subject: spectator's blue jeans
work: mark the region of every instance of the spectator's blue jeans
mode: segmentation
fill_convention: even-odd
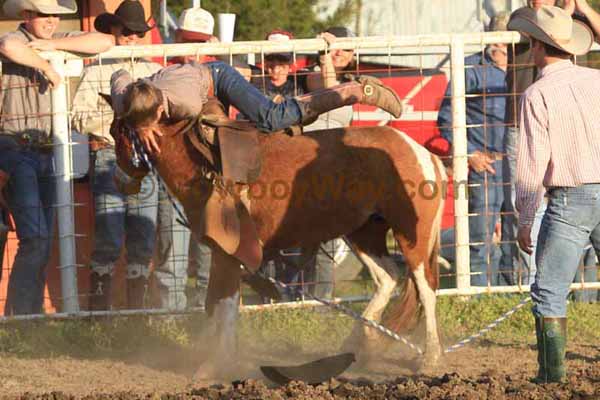
[[[118,259],[124,243],[127,251],[127,277],[132,279],[142,276],[149,277],[149,265],[155,245],[158,192],[155,177],[149,173],[143,180],[139,194],[126,196],[118,191],[113,180],[116,163],[115,153],[113,149],[104,149],[96,152],[92,158],[94,165],[92,189],[94,194],[95,208],[95,244],[91,259],[92,270],[100,275],[113,273],[114,264]]]
[[[597,252],[600,248],[600,184],[588,184],[573,188],[555,188],[548,191],[548,204],[539,233],[536,257],[537,271],[534,283],[531,287],[531,294],[534,304],[533,311],[536,316],[551,317],[566,317],[566,299],[585,247],[590,241]]]
[[[293,99],[287,99],[279,104],[274,103],[263,94],[232,67],[223,62],[217,61],[205,64],[211,71],[214,88],[214,95],[227,107],[232,104],[250,120],[256,123],[257,127],[261,130],[269,132],[283,129],[301,122],[302,116],[298,103]]]
[[[54,222],[55,184],[54,157],[50,154],[46,154],[14,148],[1,147],[11,145],[0,143],[0,168],[10,174],[10,179],[6,189],[7,201],[15,222],[19,244],[8,283],[8,291],[5,308],[5,315],[34,314],[42,312],[46,273],[45,269],[50,255]]]
[[[211,260],[211,251],[208,246],[200,243],[193,238],[189,230],[178,222],[179,217],[162,186],[159,192],[157,253],[156,265],[154,274],[157,280],[161,298],[162,307],[172,310],[185,310],[187,303],[185,292],[185,287],[188,274],[188,265],[196,274],[200,285],[207,287]],[[177,202],[179,208],[183,213],[183,207]]]
[[[515,199],[516,199],[515,183],[516,179],[516,160],[518,128],[514,127],[508,127],[505,137],[505,146],[506,156],[503,161],[502,169],[504,185],[504,201],[502,207],[502,230],[501,255],[500,265],[502,270],[513,271],[516,283],[520,280],[521,284],[528,285],[533,283],[536,270],[535,259],[536,245],[540,224],[545,211],[546,204],[543,201],[536,213],[535,219],[532,229],[531,235],[533,246],[533,255],[529,255],[521,250],[516,243],[516,237],[518,226],[518,219],[516,215]]]
[[[487,172],[478,173],[470,170],[468,191],[469,197],[469,213],[474,215],[469,216],[469,229],[471,276],[471,286],[487,286],[489,276],[490,284],[496,286],[500,281],[498,264],[499,260],[495,255],[496,246],[493,242],[493,237],[495,226],[498,220],[503,197],[501,174],[501,161],[494,162],[495,175]]]

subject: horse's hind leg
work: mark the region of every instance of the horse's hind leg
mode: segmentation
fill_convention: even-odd
[[[437,274],[432,273],[433,269],[438,267],[431,264],[437,262],[437,253],[424,257],[409,249],[405,255],[408,263],[411,267],[412,275],[418,291],[419,299],[422,305],[424,313],[426,326],[426,344],[424,365],[430,367],[434,366],[438,363],[441,356],[441,346],[437,326],[435,308],[436,310],[436,294],[434,288],[437,288]],[[434,256],[436,260],[431,260]]]
[[[348,236],[352,248],[361,261],[367,266],[375,285],[375,292],[362,315],[368,319],[379,322],[396,286],[399,275],[399,268],[387,251],[386,242],[387,224],[383,221],[371,220],[362,227]],[[367,350],[372,347],[378,342],[380,333],[373,329],[361,323],[356,323],[350,342],[355,346]]]
[[[196,378],[203,379],[210,379],[228,377],[228,372],[232,371],[237,364],[235,359],[237,344],[236,330],[239,311],[239,297],[241,270],[239,261],[227,254],[217,246],[212,246],[212,258],[206,302],[206,309],[208,316],[209,330],[215,333],[209,333],[206,338],[208,342],[203,345],[211,350],[211,354],[201,365],[196,374]]]

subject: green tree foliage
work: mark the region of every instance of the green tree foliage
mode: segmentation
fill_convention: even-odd
[[[319,0],[202,0],[202,7],[213,14],[216,20],[217,13],[226,12],[237,14],[235,40],[263,40],[268,32],[274,29],[284,29],[290,31],[298,38],[310,38],[330,26],[351,24],[357,9],[356,4],[357,0],[344,0],[333,13],[330,17],[324,20],[318,18],[318,6]],[[179,16],[182,10],[189,6],[189,0],[169,0],[168,4],[170,10],[175,16]],[[153,0],[153,9],[158,11],[158,0]]]

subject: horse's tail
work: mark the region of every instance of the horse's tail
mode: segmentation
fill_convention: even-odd
[[[418,293],[412,272],[408,269],[406,278],[402,290],[402,295],[401,299],[390,306],[383,320],[383,325],[396,332],[408,331],[414,328],[419,319],[420,311],[420,304],[418,298]]]

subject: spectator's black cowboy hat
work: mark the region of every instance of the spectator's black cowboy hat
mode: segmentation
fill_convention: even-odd
[[[345,27],[337,26],[333,26],[324,31],[338,37],[355,37],[355,34],[349,29]]]
[[[74,0],[6,0],[3,6],[3,10],[6,17],[17,19],[21,17],[21,12],[25,10],[37,12],[50,15],[59,14],[71,14],[77,12],[77,6]]]
[[[527,36],[535,39],[573,55],[583,55],[588,52],[593,42],[593,34],[589,27],[582,22],[575,20],[566,12],[562,8],[550,6],[544,6],[537,10],[524,7],[513,14],[508,24],[508,29],[518,31]]]
[[[138,34],[143,34],[152,29],[152,27],[147,24],[145,17],[143,5],[138,0],[124,0],[119,6],[114,13],[103,13],[97,16],[94,23],[95,29],[100,32],[110,34],[110,30],[112,26],[120,25],[132,32]]]

